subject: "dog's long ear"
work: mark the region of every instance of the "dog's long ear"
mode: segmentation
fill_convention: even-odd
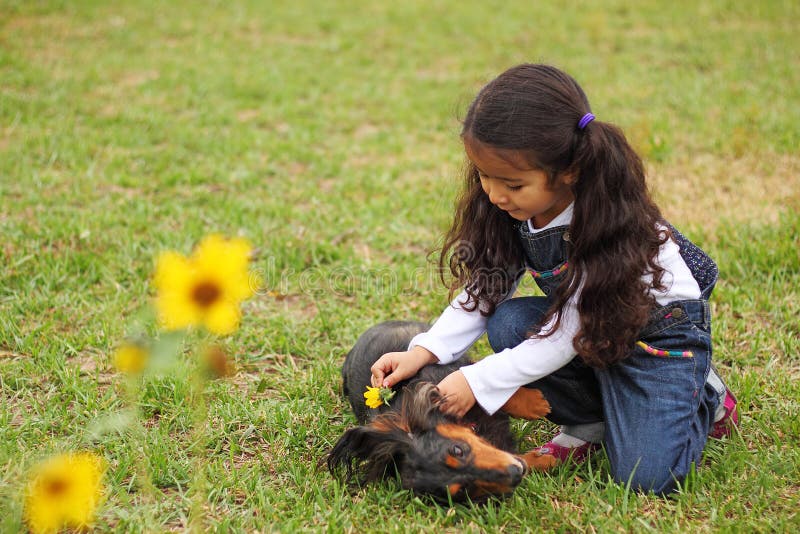
[[[407,430],[394,425],[374,424],[358,427],[348,430],[338,441],[328,455],[326,460],[329,471],[333,474],[344,464],[346,471],[345,477],[348,482],[364,483],[384,478],[385,476],[394,474],[395,468],[399,466],[410,447],[410,437]]]
[[[412,434],[417,434],[433,428],[440,422],[443,416],[439,410],[439,407],[443,399],[436,385],[428,382],[421,382],[407,392],[404,396],[402,410],[401,408],[402,417],[407,423]]]

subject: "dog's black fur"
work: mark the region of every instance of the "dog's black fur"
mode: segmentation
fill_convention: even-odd
[[[413,379],[402,381],[392,389],[397,393],[388,406],[384,405],[376,409],[367,408],[363,394],[367,386],[371,384],[371,366],[385,353],[406,350],[411,339],[417,334],[428,330],[430,325],[422,322],[402,321],[388,321],[372,327],[362,334],[348,354],[342,367],[343,390],[360,425],[365,425],[380,414],[398,410],[410,387],[422,382],[437,383],[456,370],[473,362],[465,356],[450,364],[444,365],[426,365]],[[514,450],[514,444],[510,431],[508,415],[500,412],[490,417],[476,404],[459,423],[471,426],[477,434],[481,435],[496,447],[508,451]]]
[[[427,365],[414,377],[395,386],[396,395],[389,406],[372,409],[366,406],[363,394],[371,381],[371,366],[383,353],[406,350],[412,337],[428,328],[426,323],[391,321],[374,326],[362,335],[347,356],[342,369],[344,391],[361,426],[348,430],[329,453],[326,464],[334,474],[339,466],[346,466],[346,479],[365,483],[397,474],[404,487],[442,499],[478,499],[492,495],[508,493],[520,482],[525,470],[525,461],[514,455],[514,446],[507,415],[499,412],[490,417],[477,404],[458,422],[438,410],[442,399],[434,385],[450,373],[472,362],[464,357],[450,365]]]

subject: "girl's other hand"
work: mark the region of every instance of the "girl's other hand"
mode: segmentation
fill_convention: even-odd
[[[402,352],[393,352],[387,353],[380,357],[372,366],[370,370],[372,374],[371,381],[373,387],[392,387],[401,381],[414,376],[420,369],[426,365],[439,362],[435,355],[421,346],[417,346],[408,351]]]
[[[441,381],[437,386],[444,400],[440,408],[444,413],[448,414],[460,419],[473,407],[476,401],[475,397],[463,373],[459,370],[450,374]]]

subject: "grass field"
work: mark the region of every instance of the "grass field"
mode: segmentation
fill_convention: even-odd
[[[347,1],[117,2],[0,0],[0,487],[0,532],[22,529],[22,486],[28,469],[41,457],[56,451],[92,449],[108,461],[108,498],[97,519],[99,531],[155,532],[187,530],[191,515],[199,531],[524,531],[791,532],[800,526],[800,113],[800,4],[794,1],[567,2]],[[480,86],[507,67],[525,61],[551,62],[573,74],[586,90],[597,118],[621,125],[647,162],[652,188],[667,217],[717,260],[722,274],[713,298],[716,363],[741,402],[740,434],[707,447],[707,462],[673,499],[639,495],[609,481],[605,458],[529,476],[511,498],[481,506],[437,506],[392,484],[351,491],[315,463],[354,420],[341,393],[338,368],[360,331],[388,318],[434,319],[447,298],[426,259],[449,222],[462,156],[457,121]],[[210,231],[246,237],[259,249],[255,265],[268,287],[245,304],[242,328],[223,342],[236,361],[237,374],[208,384],[203,446],[198,448],[187,362],[168,375],[146,377],[135,394],[142,413],[141,431],[95,433],[97,421],[126,407],[125,385],[108,360],[121,338],[145,326],[155,258],[164,249],[186,252]],[[539,443],[553,432],[549,423],[516,425],[524,449]],[[202,508],[191,511],[191,482],[199,474],[206,480]],[[140,492],[135,467],[143,462],[157,491]]]

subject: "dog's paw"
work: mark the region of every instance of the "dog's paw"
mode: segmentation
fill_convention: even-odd
[[[547,454],[543,454],[536,450],[533,450],[521,456],[524,462],[525,462],[530,470],[546,471],[554,467],[558,464],[558,460],[553,455]]]
[[[513,417],[531,420],[538,419],[543,417],[550,413],[551,409],[549,404],[540,390],[531,388],[520,387],[503,406],[501,410]]]
[[[540,418],[549,414],[551,410],[550,404],[545,398],[540,389],[530,389],[526,388],[527,394],[527,401],[530,407],[531,413],[535,413]]]

